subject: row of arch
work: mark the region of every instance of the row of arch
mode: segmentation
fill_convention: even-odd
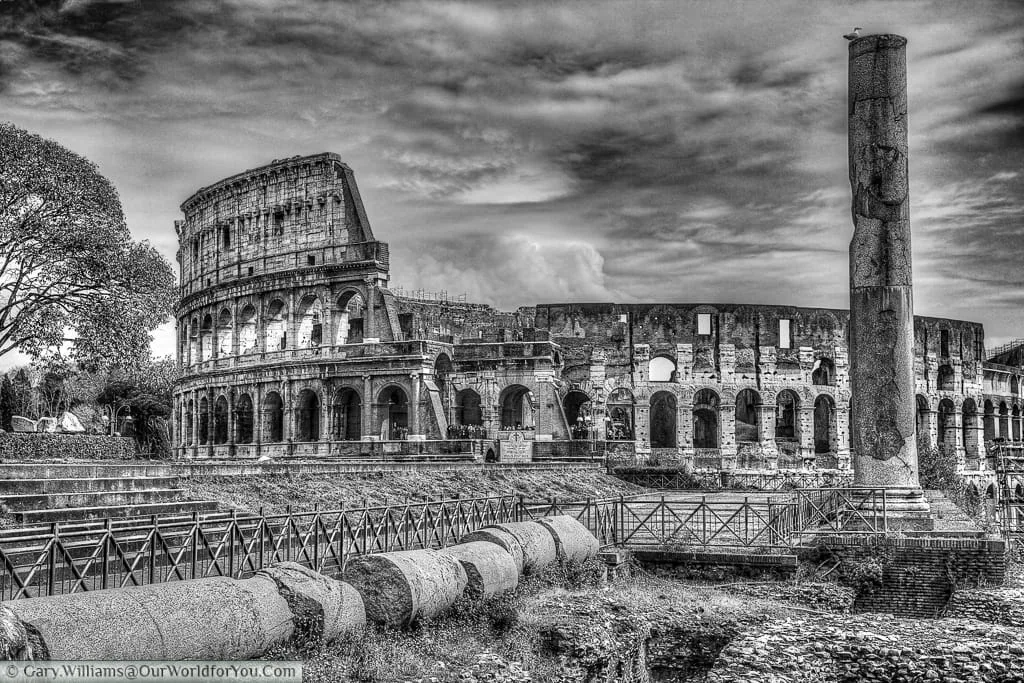
[[[648,365],[648,379],[652,382],[669,382],[678,381],[679,375],[677,363],[671,356],[660,354],[651,358]],[[836,369],[834,361],[828,357],[822,357],[815,360],[811,375],[811,384],[821,386],[836,386]]]
[[[314,348],[323,345],[337,345],[361,342],[364,335],[365,301],[359,292],[347,291],[333,301],[334,308],[325,305],[321,298],[313,294],[302,297],[291,316],[284,298],[276,297],[268,302],[261,318],[256,306],[250,303],[244,306],[235,319],[230,307],[223,307],[215,317],[213,313],[193,317],[183,328],[181,356],[185,365],[208,361],[217,356],[243,355],[264,351],[270,352],[294,348]]]

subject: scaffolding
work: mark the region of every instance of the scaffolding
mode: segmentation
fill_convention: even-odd
[[[407,290],[401,286],[391,287],[391,292],[398,298],[437,303],[448,303],[465,304],[467,300],[467,295],[463,293],[453,297],[445,290],[434,292],[423,289]]]

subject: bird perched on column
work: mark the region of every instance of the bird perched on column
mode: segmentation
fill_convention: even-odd
[[[860,31],[863,29],[860,27],[855,27],[851,33],[844,34],[843,37],[849,41],[855,40],[860,37]]]

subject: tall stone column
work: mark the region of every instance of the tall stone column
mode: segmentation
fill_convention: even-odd
[[[896,488],[889,510],[928,511],[919,483],[915,430],[914,337],[909,202],[906,60],[906,39],[895,34],[864,36],[849,44],[849,169],[852,194],[852,216],[855,228],[850,247],[850,359],[853,402],[852,449],[855,485]]]

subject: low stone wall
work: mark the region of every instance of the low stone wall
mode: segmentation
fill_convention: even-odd
[[[766,622],[743,633],[722,650],[706,679],[710,683],[745,683],[749,681],[794,681],[888,683],[895,681],[970,681],[999,683],[1022,680],[1021,672],[1024,668],[1024,647],[1018,644],[1021,634],[1019,630],[962,619],[910,621],[886,615],[861,615],[841,618],[821,616]]]
[[[658,550],[643,550],[633,549],[631,553],[635,561],[656,575],[674,578],[720,581],[741,578],[774,579],[786,579],[795,575],[798,565],[796,555],[766,555],[743,553],[714,553]]]
[[[1009,550],[1007,543],[1001,539],[947,538],[929,536],[881,539],[868,536],[830,536],[819,539],[819,556],[822,548],[843,560],[841,570],[848,577],[860,575],[858,595],[855,605],[857,610],[926,618],[940,615],[956,588],[969,588],[981,585],[999,585],[1005,582]]]
[[[945,610],[945,616],[956,618],[972,618],[989,623],[1017,627],[1024,627],[1024,589],[1016,588],[992,588],[988,589],[959,590],[954,593]]]
[[[130,460],[136,457],[136,443],[132,438],[96,435],[45,433],[0,432],[0,461],[39,461],[76,460]]]

